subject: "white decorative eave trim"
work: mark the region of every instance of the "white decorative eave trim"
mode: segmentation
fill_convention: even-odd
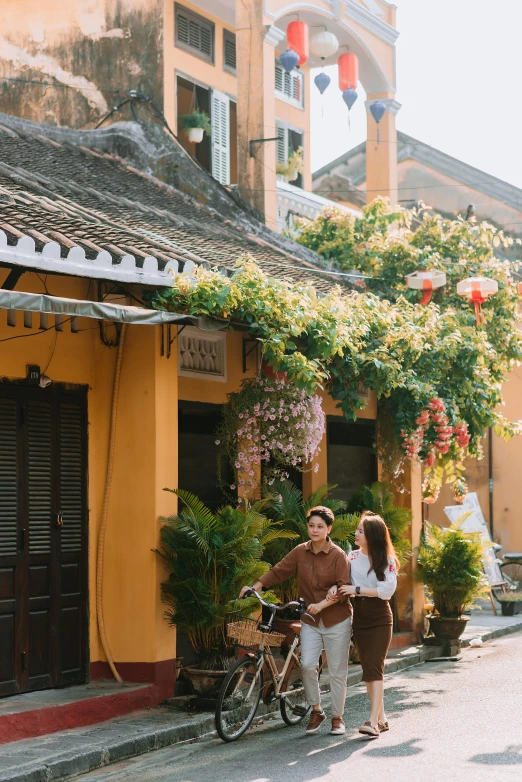
[[[275,47],[286,37],[286,32],[274,25],[266,26],[266,32],[264,40]]]
[[[137,265],[136,257],[130,254],[123,256],[118,264],[114,264],[110,252],[103,250],[92,260],[87,259],[84,249],[78,246],[69,249],[66,259],[61,257],[61,247],[57,242],[51,241],[44,246],[41,252],[36,251],[35,241],[31,236],[25,235],[20,237],[16,245],[9,245],[4,231],[0,230],[0,262],[20,267],[54,273],[153,286],[172,286],[173,275],[178,273],[179,263],[174,260],[168,262],[163,271],[159,270],[157,258],[150,256],[144,257],[142,268]],[[191,273],[195,266],[194,261],[185,261],[182,274]]]
[[[376,98],[369,100],[365,101],[366,112],[369,114],[370,112],[370,108],[373,103],[379,102],[383,103],[386,107],[386,111],[391,114],[395,116],[398,112],[402,106],[402,104],[393,98]]]
[[[394,46],[396,41],[400,34],[396,29],[386,22],[364,7],[351,0],[347,0],[345,7],[345,16],[365,29],[389,45]]]

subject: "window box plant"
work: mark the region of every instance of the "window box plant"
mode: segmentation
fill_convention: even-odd
[[[189,141],[196,143],[200,143],[203,139],[205,131],[210,137],[211,133],[211,122],[207,112],[195,111],[187,115],[182,115],[180,119],[183,128],[187,133]]]
[[[430,631],[443,642],[457,641],[464,631],[469,618],[465,613],[479,598],[487,596],[489,589],[483,572],[483,543],[477,534],[464,532],[458,527],[469,514],[463,514],[455,524],[447,528],[442,528],[428,523],[419,551],[418,568],[415,576],[424,583],[431,595],[435,612],[429,617]]]
[[[522,592],[518,591],[519,592],[508,592],[498,597],[501,604],[501,608],[502,616],[512,616],[517,615],[522,612]]]
[[[304,174],[304,161],[303,148],[299,146],[298,150],[294,150],[289,154],[287,163],[279,162],[276,165],[276,174],[282,179],[287,182],[292,182],[296,180],[300,174]]]
[[[168,571],[168,577],[161,585],[163,599],[168,605],[166,620],[187,634],[198,659],[197,666],[184,669],[196,693],[201,696],[212,697],[216,695],[234,652],[227,636],[227,623],[249,615],[259,607],[255,599],[237,601],[241,587],[255,582],[270,566],[262,560],[265,545],[275,539],[292,535],[262,514],[267,501],[260,501],[251,505],[242,501],[239,507],[225,506],[213,512],[191,493],[180,490],[172,490],[179,498],[183,506],[177,515],[162,519],[161,548],[157,553],[163,558]]]

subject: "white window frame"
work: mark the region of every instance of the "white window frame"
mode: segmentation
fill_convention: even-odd
[[[178,334],[178,375],[182,377],[205,380],[210,380],[216,382],[227,382],[227,344],[225,332],[210,332],[199,329],[194,326],[186,326],[181,333]],[[220,352],[222,360],[222,373],[217,373],[207,372],[200,370],[190,370],[182,367],[182,361],[181,348],[182,342],[181,338],[184,336],[216,343]]]
[[[208,19],[187,8],[181,3],[174,3],[174,23],[175,29],[174,34],[175,46],[212,65],[215,65],[215,24]],[[188,43],[179,39],[178,17],[178,13],[184,15],[187,19],[188,24],[192,23],[200,26],[208,32],[210,39],[210,47],[211,49],[210,56]]]
[[[282,140],[282,146],[281,148],[279,140],[276,145],[276,158],[277,162],[287,163],[289,154],[289,142],[288,138],[289,134],[288,131],[292,131],[301,135],[303,140],[301,145],[304,149],[305,140],[304,139],[304,133],[303,129],[297,127],[283,120],[276,118],[276,135]],[[282,147],[284,150],[284,160],[279,154]],[[281,137],[281,131],[283,134]]]
[[[305,92],[305,77],[303,71],[294,69],[291,73],[287,73],[277,58],[275,64],[276,74],[275,85],[275,92],[276,98],[284,102],[301,110],[304,110],[305,106],[304,96]],[[296,81],[300,81],[300,87],[301,99],[297,101],[292,95],[286,93],[293,93],[293,88]],[[277,70],[281,73],[280,79],[282,80],[283,86],[282,90],[277,88]]]

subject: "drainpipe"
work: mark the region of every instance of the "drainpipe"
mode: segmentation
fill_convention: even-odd
[[[493,493],[494,480],[493,479],[493,430],[491,425],[488,430],[488,452],[489,482],[488,486],[489,490],[489,522],[491,538],[494,541],[494,516]]]

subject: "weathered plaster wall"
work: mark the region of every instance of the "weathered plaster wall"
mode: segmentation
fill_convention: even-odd
[[[0,100],[4,112],[48,124],[78,128],[93,127],[129,89],[140,90],[153,98],[161,108],[163,100],[163,0],[71,0],[67,4],[60,0],[0,0],[0,15],[2,26],[0,33]]]

